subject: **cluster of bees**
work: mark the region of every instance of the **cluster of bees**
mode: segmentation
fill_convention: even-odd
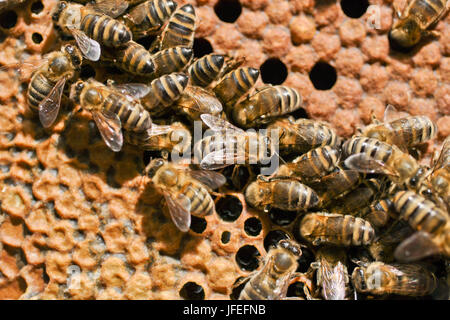
[[[410,151],[436,137],[437,126],[426,116],[392,117],[396,113],[388,106],[383,122],[376,119],[350,139],[342,140],[326,122],[284,116],[302,108],[302,98],[296,90],[285,86],[269,86],[253,89],[259,75],[258,69],[241,66],[243,61],[213,53],[198,59],[193,58],[194,35],[197,21],[194,8],[188,4],[180,7],[172,0],[125,1],[121,0],[98,0],[92,3],[59,2],[52,17],[65,42],[59,51],[48,53],[44,63],[32,74],[27,93],[27,100],[45,128],[51,127],[57,120],[66,83],[71,82],[69,99],[83,110],[89,111],[106,145],[116,153],[127,143],[142,149],[161,152],[162,158],[152,159],[146,169],[146,173],[164,198],[171,218],[178,229],[184,232],[189,231],[192,215],[201,217],[214,213],[214,191],[227,183],[225,176],[216,170],[234,163],[259,163],[265,155],[251,153],[255,146],[263,146],[284,163],[270,176],[259,175],[245,187],[245,201],[263,214],[272,208],[300,213],[297,226],[298,239],[281,240],[265,255],[263,267],[247,277],[240,299],[285,299],[289,285],[297,281],[304,283],[304,294],[309,299],[346,299],[353,294],[422,296],[432,293],[438,285],[438,279],[429,269],[418,261],[429,256],[441,255],[446,259],[450,257],[450,219],[448,214],[450,197],[450,137],[444,141],[442,149],[429,166],[421,165]],[[116,66],[135,79],[134,83],[101,82],[94,79],[78,80],[81,67],[86,60],[103,65]],[[196,168],[168,161],[169,154],[174,151],[181,153],[190,151],[192,139],[192,121],[200,120],[215,133],[202,139],[195,146],[204,156]],[[411,13],[423,4],[424,0],[415,0],[407,9],[409,13],[392,28],[390,37],[404,46],[414,45],[417,41],[410,33],[418,29],[420,38],[429,24],[419,26]],[[305,274],[297,272],[299,260],[302,254],[301,246],[306,246],[315,252],[316,260]],[[367,248],[371,258],[360,257],[351,260],[357,266],[349,276],[347,247]],[[279,131],[279,139],[273,140],[261,133],[242,129],[264,128]],[[435,22],[445,9],[445,1],[434,1],[431,9],[437,12],[429,20]],[[147,36],[156,37],[149,49],[134,41]],[[189,124],[167,120],[181,118],[188,119]],[[297,156],[293,161],[283,162],[283,158]]]

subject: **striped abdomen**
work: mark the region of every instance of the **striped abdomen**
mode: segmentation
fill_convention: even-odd
[[[371,223],[375,227],[380,227],[385,226],[389,218],[389,213],[392,207],[392,201],[388,199],[383,199],[381,200],[376,200],[369,205],[369,206],[362,209],[358,211],[357,216],[363,218]]]
[[[432,201],[426,199],[412,191],[401,191],[396,193],[394,200],[394,205],[396,210],[400,215],[400,217],[408,222],[413,229],[423,231],[433,234],[437,233],[440,230],[446,225],[448,217],[447,213],[438,208]]]
[[[449,0],[413,0],[409,6],[409,14],[415,17],[420,24],[423,29],[427,28],[436,21],[436,20],[446,8],[446,2]]]
[[[323,213],[310,213],[303,218],[300,224],[300,234],[314,245],[319,245],[323,243],[346,246],[353,245],[357,246],[362,245],[367,245],[373,242],[375,236],[375,232],[370,223],[360,218],[354,217],[350,215],[346,215]]]
[[[204,216],[212,214],[214,211],[214,203],[207,189],[203,187],[200,183],[190,181],[181,188],[180,192],[190,200],[191,207],[190,208],[190,213],[197,216]]]
[[[322,193],[321,197],[323,202],[327,202],[335,197],[351,190],[362,180],[358,171],[352,170],[342,170],[342,169],[327,175],[323,177],[320,181],[309,184],[313,189]]]
[[[292,112],[298,109],[302,103],[302,99],[296,90],[285,86],[274,86],[272,87],[267,87],[259,91],[251,97],[239,103],[237,106],[233,107],[233,118],[235,122],[241,126],[246,127],[256,124],[263,124],[268,122],[273,118]]]
[[[394,134],[401,139],[405,146],[414,146],[428,141],[432,139],[436,136],[437,132],[437,127],[435,123],[425,116],[416,116],[399,119],[394,121],[389,124],[394,130],[393,134]]]
[[[229,73],[215,86],[213,90],[219,100],[226,106],[232,106],[235,102],[252,88],[259,76],[259,71],[256,69],[248,67],[243,67],[235,70]]]
[[[80,29],[85,32],[87,36],[107,46],[112,46],[114,47],[122,45],[130,41],[132,38],[130,30],[124,25],[118,21],[106,15],[98,13],[88,13],[82,17]]]
[[[373,138],[359,137],[355,137],[346,141],[343,146],[343,150],[345,157],[347,157],[353,154],[362,153],[366,154],[374,159],[384,161],[382,162],[387,163],[393,153],[393,147],[390,145]]]
[[[224,56],[216,54],[210,54],[201,58],[196,61],[190,66],[188,71],[189,73],[191,84],[196,86],[205,87],[209,85],[213,81],[214,81],[219,74],[224,64]]]
[[[105,99],[103,103],[103,108],[114,113],[118,115],[121,121],[121,124],[124,129],[139,132],[146,130],[151,127],[151,119],[149,114],[139,103],[135,102],[130,102],[125,95],[118,94],[114,93],[110,93]]]
[[[159,77],[165,74],[169,74],[174,72],[178,72],[182,71],[191,60],[193,53],[193,49],[186,47],[174,47],[176,48],[171,48],[160,51],[153,55],[153,61],[156,67],[156,69],[154,73],[154,77]]]
[[[155,71],[155,66],[153,60],[152,55],[141,45],[130,40],[124,47],[119,50],[117,55],[119,67],[128,72],[138,75],[148,75]]]
[[[196,27],[196,17],[194,8],[191,4],[186,4],[175,11],[170,18],[167,25],[164,29],[162,33],[162,37],[160,49],[165,49],[180,46],[192,47],[194,39],[194,34]]]
[[[38,71],[32,77],[28,87],[27,93],[27,97],[28,103],[31,109],[38,112],[38,106],[50,92],[57,83],[52,81],[45,77],[43,73]]]
[[[314,190],[303,184],[295,180],[281,180],[277,181],[270,182],[271,186],[271,193],[272,201],[271,205],[282,210],[293,211],[299,211],[308,209],[317,205],[319,201],[318,197]]]
[[[159,30],[170,17],[175,10],[177,5],[174,1],[170,0],[150,0],[142,3],[130,10],[129,15],[134,23],[136,24],[137,18],[142,16],[142,11],[146,12],[145,13],[145,18],[137,25],[134,25],[132,29],[135,30],[135,29],[145,34],[149,29],[153,33]]]

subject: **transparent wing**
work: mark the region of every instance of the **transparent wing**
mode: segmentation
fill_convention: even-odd
[[[123,0],[95,0],[97,1],[93,4],[89,4],[85,6],[87,7],[91,7],[96,10],[101,12],[113,18],[115,18],[119,16],[125,12],[128,7],[128,2]]]
[[[394,255],[397,260],[403,262],[409,262],[416,261],[421,259],[432,255],[439,254],[440,251],[438,246],[434,242],[430,235],[424,231],[420,231],[415,233],[409,237],[399,244],[395,250]]]
[[[70,29],[80,50],[86,59],[93,61],[98,61],[100,57],[101,51],[101,50],[100,46],[98,42],[92,39],[91,39],[82,31],[72,27]]]
[[[225,149],[221,149],[210,153],[203,158],[200,164],[200,168],[207,170],[214,170],[226,167],[227,166],[238,163],[241,163],[246,160],[245,155],[238,155],[231,151]]]
[[[170,132],[171,128],[171,126],[164,125],[160,125],[152,124],[152,126],[147,130],[147,134],[149,137],[154,136],[162,135],[167,134]]]
[[[323,293],[325,300],[344,300],[346,291],[345,274],[345,267],[342,263],[338,262],[338,264],[332,268],[328,265],[327,267],[322,268],[323,278],[323,282],[322,286],[323,290]]]
[[[434,162],[433,167],[433,171],[437,169],[441,168],[445,166],[449,166],[450,164],[450,136],[444,140],[438,159]]]
[[[394,176],[397,174],[390,169],[381,161],[374,159],[367,155],[363,153],[359,153],[349,156],[344,162],[346,166],[350,169],[365,173],[389,174]]]
[[[236,127],[227,121],[220,118],[212,115],[210,114],[203,114],[200,116],[203,122],[211,129],[215,131],[223,132],[224,131],[234,131],[237,133],[241,134],[245,134],[245,131],[237,127]]]
[[[165,192],[163,194],[167,204],[171,218],[175,225],[180,231],[184,232],[188,232],[191,222],[191,217],[190,213],[191,203],[189,199],[181,193],[175,198],[170,194]]]
[[[220,173],[214,171],[202,170],[193,170],[189,171],[190,176],[199,181],[213,190],[218,188],[222,186],[226,183],[226,177]]]
[[[119,117],[114,113],[104,110],[100,111],[102,112],[94,111],[93,110],[92,115],[94,120],[99,130],[102,137],[106,144],[112,151],[117,152],[121,150],[123,143],[123,137],[121,129],[121,122]]]
[[[128,95],[136,99],[140,99],[144,97],[150,92],[150,88],[148,85],[141,83],[129,83],[125,84],[113,85],[114,88],[123,94]]]
[[[126,15],[124,17],[136,25],[140,25],[144,20],[146,17],[146,10],[144,10],[145,8],[141,5],[138,6],[134,8]]]
[[[393,105],[388,104],[385,109],[384,114],[383,121],[384,123],[388,123],[401,118],[401,117],[399,114],[399,113]]]
[[[59,112],[64,87],[66,82],[66,78],[64,77],[57,82],[50,92],[39,105],[39,118],[42,125],[46,128],[50,127],[53,124],[57,117]]]
[[[185,90],[182,98],[179,103],[181,107],[189,108],[205,114],[219,114],[222,110],[222,106],[221,102],[217,99],[215,95],[204,89],[200,87],[194,86],[188,86]],[[191,101],[186,101],[186,97],[187,95],[187,100]]]

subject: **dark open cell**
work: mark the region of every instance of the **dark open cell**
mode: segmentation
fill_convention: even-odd
[[[252,271],[258,268],[259,263],[259,259],[258,258],[260,255],[259,251],[253,246],[251,245],[245,245],[238,250],[235,258],[238,265],[242,270],[248,271]]]
[[[262,225],[261,221],[257,218],[256,217],[252,217],[252,218],[247,219],[244,224],[244,229],[247,234],[251,236],[255,236],[259,235],[262,229]]]
[[[41,34],[35,32],[35,33],[32,34],[32,41],[37,44],[40,44],[43,40],[43,38]]]
[[[88,64],[83,64],[81,68],[80,77],[81,78],[84,80],[93,77],[91,78],[95,77],[96,73],[95,70],[92,66]]]
[[[304,284],[301,282],[295,282],[288,287],[287,295],[285,296],[290,297],[304,297],[304,288],[303,290]]]
[[[310,267],[310,264],[315,261],[315,257],[314,253],[307,248],[306,247],[302,247],[301,250],[302,250],[302,254],[298,260],[297,259],[298,265],[297,272],[301,272],[303,273],[307,271]]]
[[[227,178],[227,185],[234,190],[242,190],[247,183],[250,177],[250,173],[249,168],[248,166],[240,165],[236,165],[234,166],[230,166],[226,167],[223,171],[224,176]]]
[[[3,28],[8,29],[12,28],[16,25],[18,16],[17,15],[15,11],[11,10],[8,10],[0,14],[0,26]]]
[[[280,210],[281,209],[272,208],[269,212],[269,217],[271,221],[275,224],[280,226],[284,226],[288,225],[294,221],[297,215],[296,212],[292,212]]]
[[[234,196],[228,195],[223,198],[219,199],[217,203],[216,204],[216,211],[222,220],[231,222],[234,221],[239,218],[243,209],[242,204],[238,198]]]
[[[369,5],[369,1],[367,0],[341,0],[341,7],[345,15],[346,15],[351,18],[358,18],[365,14]]]
[[[232,23],[236,21],[240,15],[242,11],[242,6],[239,1],[240,0],[218,0],[214,7],[214,10],[219,19],[225,22]]]
[[[204,56],[213,52],[213,49],[211,44],[207,39],[201,38],[195,38],[194,41],[193,45],[194,57],[199,58],[200,58]]]
[[[204,300],[205,298],[205,294],[204,290],[201,286],[194,282],[188,282],[184,284],[179,293],[179,295],[183,298],[187,300]]]
[[[143,160],[144,166],[147,166],[150,162],[152,159],[157,158],[161,158],[161,153],[158,151],[151,151],[147,150],[143,152]]]
[[[287,78],[288,72],[287,68],[283,62],[276,58],[270,58],[263,63],[260,67],[260,70],[262,81],[267,84],[278,85],[282,84],[285,80]]]
[[[225,244],[229,242],[231,237],[231,233],[228,231],[224,231],[221,236],[221,242]]]
[[[44,6],[42,2],[40,1],[36,1],[32,3],[31,8],[31,12],[35,14],[39,14],[44,8]]]
[[[310,79],[312,83],[317,90],[326,90],[331,89],[336,82],[337,78],[337,74],[335,68],[325,62],[317,62],[312,69],[309,74]]]
[[[191,222],[190,229],[196,233],[200,234],[206,229],[207,225],[206,219],[194,216],[191,216]]]
[[[273,230],[269,232],[264,239],[264,247],[266,251],[269,251],[271,247],[273,247],[277,245],[280,240],[284,239],[288,239],[289,237],[287,233],[281,230]]]

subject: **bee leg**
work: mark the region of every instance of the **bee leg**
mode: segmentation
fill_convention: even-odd
[[[308,300],[318,300],[312,296],[310,292],[314,292],[313,288],[313,284],[311,280],[313,271],[314,273],[314,269],[310,269],[305,273],[295,273],[291,279],[290,284],[297,282],[300,282],[304,284],[304,293]]]
[[[422,32],[422,36],[425,38],[439,38],[440,36],[440,32],[435,30],[425,30]]]

